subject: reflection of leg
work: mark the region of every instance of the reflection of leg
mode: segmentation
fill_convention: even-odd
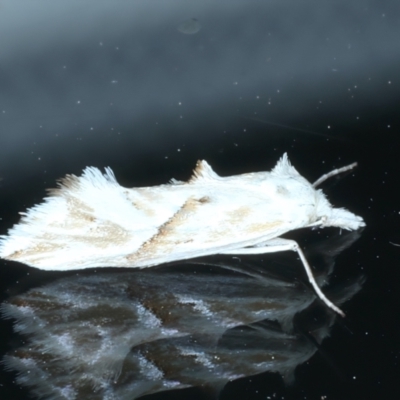
[[[191,265],[199,265],[209,267],[216,267],[221,269],[239,273],[246,276],[256,279],[257,281],[265,283],[266,286],[281,287],[293,287],[294,283],[286,280],[279,275],[268,275],[268,270],[263,269],[259,264],[256,266],[246,261],[242,266],[240,257],[232,257],[239,260],[239,263],[235,265],[232,264],[232,260],[228,261],[222,261],[212,262],[207,259],[205,261],[193,259],[190,259],[184,262]],[[227,255],[230,253],[226,253]]]
[[[271,253],[291,250],[297,252],[302,262],[308,277],[309,281],[320,299],[330,308],[342,316],[345,316],[344,312],[329,300],[320,289],[316,282],[309,264],[303,252],[296,242],[292,240],[280,238],[275,238],[260,244],[254,247],[250,247],[233,250],[230,250],[219,252],[221,254],[239,254],[243,255],[260,254]]]

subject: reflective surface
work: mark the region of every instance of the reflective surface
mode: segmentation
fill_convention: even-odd
[[[337,1],[333,2],[251,1],[229,3],[169,1],[161,2],[18,2],[13,0],[0,3],[0,199],[1,235],[20,219],[18,213],[42,200],[46,189],[67,173],[80,174],[84,166],[112,167],[121,184],[130,187],[165,183],[172,178],[186,180],[198,159],[206,159],[221,176],[270,169],[285,151],[300,173],[312,181],[330,170],[357,161],[359,168],[322,186],[334,205],[347,208],[364,218],[368,225],[351,247],[335,230],[300,231],[289,234],[308,252],[312,266],[330,281],[323,291],[342,306],[348,317],[338,319],[314,300],[314,293],[301,283],[305,273],[294,254],[275,254],[259,257],[202,259],[202,265],[181,265],[149,271],[90,271],[84,274],[43,273],[15,263],[0,261],[0,293],[7,319],[0,320],[0,353],[9,358],[0,373],[0,399],[29,399],[69,384],[80,383],[86,397],[105,398],[107,393],[133,396],[152,392],[150,399],[238,399],[349,399],[394,398],[400,394],[397,382],[400,326],[397,320],[400,246],[399,221],[399,80],[400,44],[399,6],[397,1]],[[29,356],[34,360],[35,378],[14,373]],[[139,303],[155,316],[139,319]],[[201,312],[200,301],[206,302],[213,315],[209,318]],[[101,304],[99,314],[83,313],[91,305]],[[250,276],[221,267],[243,267]],[[331,248],[339,254],[333,271]],[[33,309],[32,313],[20,314],[24,303]],[[166,319],[165,305],[175,318]],[[335,242],[324,247],[323,242],[329,238]],[[128,315],[124,319],[112,307]],[[82,381],[79,371],[89,375]],[[180,302],[172,294],[180,293]]]
[[[61,279],[13,297],[2,305],[2,316],[16,320],[14,330],[26,338],[26,344],[13,350],[4,358],[6,369],[17,372],[17,383],[31,387],[34,395],[69,399],[82,398],[135,398],[144,394],[194,386],[209,387],[217,395],[228,381],[267,372],[278,372],[287,383],[294,384],[294,369],[312,357],[331,330],[337,315],[318,302],[314,293],[303,281],[302,273],[288,274],[283,262],[262,265],[260,259],[252,263],[223,257],[213,265],[207,264],[209,257],[192,265],[182,265],[127,272],[119,271],[106,273],[94,271]],[[334,270],[334,258],[360,236],[356,233],[336,236],[311,248],[307,255],[312,259],[320,257],[318,278],[322,287]],[[339,305],[354,296],[361,288],[364,278],[360,276],[350,281],[329,287],[329,293]],[[319,313],[320,315],[312,327],[307,326],[307,319]],[[297,264],[293,257],[286,257],[292,265]]]

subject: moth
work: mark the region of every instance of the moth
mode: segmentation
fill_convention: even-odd
[[[107,167],[104,174],[97,168],[87,167],[81,176],[69,175],[60,180],[58,188],[49,190],[49,196],[43,202],[22,213],[21,221],[8,231],[8,236],[0,236],[0,257],[19,262],[44,270],[68,270],[98,267],[118,267],[143,268],[170,262],[218,254],[242,255],[271,253],[290,250],[297,252],[311,284],[319,297],[331,309],[344,316],[343,312],[327,298],[316,283],[309,264],[302,250],[295,241],[279,237],[287,232],[301,228],[330,226],[350,230],[366,226],[362,218],[342,208],[334,208],[317,186],[330,177],[353,168],[355,163],[324,175],[312,184],[299,174],[291,164],[285,152],[271,172],[257,172],[225,177],[218,176],[206,161],[198,161],[192,176],[186,183],[172,179],[168,184],[150,187],[126,188],[118,185],[112,170]]]

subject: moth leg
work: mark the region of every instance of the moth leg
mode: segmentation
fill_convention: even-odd
[[[323,175],[316,181],[311,185],[315,188],[323,182],[331,177],[336,175],[347,171],[352,169],[357,166],[357,163],[356,162],[349,165],[330,171],[330,172]]]
[[[219,252],[221,254],[231,254],[250,255],[271,253],[291,250],[297,252],[302,262],[309,281],[320,299],[330,308],[343,317],[345,317],[344,312],[326,297],[316,282],[309,264],[302,250],[294,240],[279,238],[275,238],[259,244],[253,247],[244,248]]]

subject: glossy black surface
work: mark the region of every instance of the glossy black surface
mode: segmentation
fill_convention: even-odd
[[[172,178],[187,180],[197,159],[206,159],[221,176],[271,169],[285,151],[293,164],[310,182],[334,168],[358,161],[359,168],[322,186],[333,205],[345,207],[364,218],[367,224],[359,239],[337,257],[329,285],[342,287],[361,276],[366,277],[361,289],[342,306],[348,317],[336,320],[317,352],[295,370],[295,382],[288,386],[279,374],[269,372],[228,383],[219,396],[223,399],[381,399],[398,397],[399,322],[398,267],[400,248],[399,219],[399,159],[400,43],[399,6],[396,1],[268,2],[192,3],[180,1],[152,2],[2,2],[0,6],[0,174],[1,178],[0,199],[1,235],[18,221],[18,212],[42,201],[47,187],[54,187],[56,179],[68,173],[79,174],[85,166],[112,167],[121,185],[140,186],[165,183]],[[61,278],[57,273],[42,273],[18,264],[0,261],[1,301]],[[304,337],[322,327],[331,317],[320,305],[296,317]],[[15,383],[13,372],[0,371],[0,399],[29,399],[29,390]],[[0,320],[0,354],[22,347],[28,340],[12,332],[12,320]],[[216,391],[196,388],[150,395],[148,399],[212,399]],[[294,254],[262,256],[262,261],[282,267],[283,271],[299,268],[295,282],[301,281],[302,269]],[[334,229],[290,234],[306,249],[337,233]],[[195,18],[201,26],[196,33],[182,33],[181,24]],[[324,262],[318,256],[312,264],[318,269]]]

